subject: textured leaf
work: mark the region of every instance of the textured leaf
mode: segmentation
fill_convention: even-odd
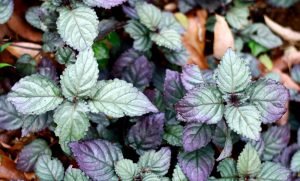
[[[167,173],[170,166],[171,156],[171,152],[169,148],[165,147],[164,147],[159,150],[160,151],[155,152],[154,150],[146,152],[141,156],[138,162],[138,166],[142,169],[140,170],[146,170],[155,174],[159,176],[163,176]]]
[[[75,53],[68,47],[59,47],[55,54],[55,57],[58,63],[63,64],[68,64],[72,62],[75,62]]]
[[[50,155],[51,157],[51,151],[49,147],[48,146],[47,142],[41,139],[37,139],[32,142],[24,147],[18,156],[19,156],[17,162],[17,169],[27,172],[33,171],[35,163],[36,163],[39,157],[40,156],[45,154],[46,155]]]
[[[287,110],[286,105],[289,99],[289,94],[287,89],[281,84],[273,80],[270,79],[266,80],[262,79],[260,80],[255,82],[250,88],[247,92],[247,93],[250,97],[250,102],[256,106],[257,108],[261,113],[262,118],[261,119],[263,123],[272,123],[278,120],[284,115]]]
[[[225,158],[230,157],[232,153],[233,145],[231,136],[230,132],[229,132],[226,137],[226,139],[224,147],[222,151],[217,159],[217,161],[223,160]]]
[[[290,167],[293,172],[299,172],[300,170],[300,151],[297,151],[293,156],[291,160],[291,165]]]
[[[290,130],[288,126],[282,126],[280,127],[274,126],[270,128],[266,131],[266,132],[262,134],[262,137],[265,145],[262,157],[264,161],[265,160],[271,160],[283,150],[287,145],[289,141],[290,137]]]
[[[67,8],[61,10],[60,13],[59,17],[57,21],[57,26],[58,32],[66,43],[76,49],[80,51],[92,46],[94,40],[98,34],[98,26],[99,22],[96,14],[94,10],[87,7],[82,6],[72,10],[68,10]]]
[[[212,133],[211,127],[208,125],[200,123],[192,123],[185,126],[183,133],[183,146],[185,151],[194,151],[201,148],[205,146],[211,141]]]
[[[33,74],[35,75],[28,76],[22,79],[12,87],[11,91],[8,95],[8,101],[12,102],[18,111],[24,114],[41,114],[48,111],[55,109],[63,100],[61,96],[61,93],[59,89],[56,84],[47,78],[37,74]]]
[[[39,115],[32,115],[24,116],[23,120],[22,131],[22,136],[26,136],[29,133],[34,133],[42,130],[48,127],[53,121],[53,112],[49,112]]]
[[[260,171],[261,167],[261,162],[258,154],[256,150],[250,144],[246,144],[243,150],[238,157],[237,168],[239,175],[245,176],[250,175],[255,175]]]
[[[249,11],[248,6],[235,6],[229,10],[226,15],[226,19],[231,26],[236,29],[242,29],[249,24],[248,18],[249,14]]]
[[[56,158],[52,159],[51,156],[47,155],[43,155],[39,157],[37,162],[36,163],[35,168],[35,172],[39,179],[43,181],[44,181],[63,180],[64,174],[64,169],[62,163],[57,159]]]
[[[179,154],[178,157],[180,167],[184,173],[190,181],[207,181],[209,176],[211,173],[213,169],[214,165],[214,152],[212,148],[210,147],[206,147],[194,151],[192,152],[184,152]]]
[[[36,71],[36,63],[34,59],[28,54],[24,54],[20,57],[19,57],[16,63],[16,69],[18,72],[19,73],[23,76],[34,74]]]
[[[144,181],[161,181],[161,180],[156,174],[150,173],[146,173],[145,175],[144,173],[143,180]]]
[[[155,31],[158,26],[160,22],[162,17],[162,13],[161,13],[160,9],[159,9],[155,6],[151,4],[145,3],[140,3],[136,5],[136,11],[140,19],[140,22],[146,26],[148,28],[153,31]]]
[[[185,92],[185,91],[180,79],[180,75],[178,72],[167,69],[166,72],[166,74],[164,82],[164,97],[166,104],[170,106],[171,107],[176,103],[184,96]]]
[[[231,106],[226,106],[225,111],[225,118],[228,125],[232,130],[241,135],[251,139],[258,140],[260,136],[261,127],[259,126],[261,125],[260,118],[260,114],[256,107],[251,105],[244,105],[239,107]]]
[[[14,6],[14,1],[12,0],[2,0],[0,3],[0,24],[3,24],[7,22],[10,18],[13,12]]]
[[[278,157],[278,161],[284,166],[288,168],[289,166],[290,168],[290,162],[293,155],[300,149],[300,145],[299,145],[295,143],[291,145],[290,145],[283,149],[283,150],[279,156]]]
[[[188,181],[188,180],[182,171],[179,165],[177,164],[175,167],[174,172],[173,170],[172,181]]]
[[[206,80],[207,80],[205,76],[202,72],[197,65],[187,64],[189,65],[184,65],[182,70],[181,77],[182,84],[183,84],[186,90],[190,90],[196,86],[202,83],[206,82]]]
[[[75,64],[71,65],[68,66],[64,71],[61,77],[61,81],[60,81],[62,88],[62,92],[64,96],[72,100],[72,97],[84,97],[89,95],[91,90],[96,84],[98,77],[99,72],[97,63],[92,49],[86,49],[86,50],[79,53],[76,60]]]
[[[109,116],[117,118],[122,117],[126,115],[131,116],[139,116],[151,112],[158,112],[157,108],[148,100],[148,98],[130,84],[121,80],[115,79],[110,81],[101,81],[97,83],[96,87],[92,91],[90,98],[89,104],[91,111],[95,113],[102,112]]]
[[[166,29],[162,29],[159,33],[155,33],[151,34],[151,40],[155,42],[156,44],[160,46],[165,47],[172,50],[179,50],[181,47],[181,37],[179,33],[174,30],[164,28]]]
[[[83,103],[80,102],[76,104],[73,104],[69,102],[65,102],[60,106],[56,109],[54,116],[54,122],[58,125],[55,129],[55,135],[59,137],[59,141],[63,150],[67,153],[70,153],[68,145],[68,143],[72,141],[76,141],[84,137],[84,136],[90,125],[87,114],[85,113],[88,111],[87,107],[88,106]]]
[[[218,122],[222,119],[224,110],[224,106],[221,94],[216,87],[203,84],[202,84],[190,90],[190,91],[185,95],[183,99],[179,101],[176,105],[176,110],[179,116],[180,115],[185,121],[192,122],[199,122],[211,124],[214,124]]]
[[[58,79],[57,74],[56,68],[53,63],[52,63],[50,59],[43,57],[40,62],[38,66],[38,73],[55,81]]]
[[[56,33],[50,32],[44,32],[43,36],[42,37],[43,46],[42,47],[43,51],[48,52],[52,52],[56,51],[60,48],[64,46],[64,43],[62,39],[59,34],[55,32]]]
[[[218,122],[214,131],[214,134],[212,140],[213,138],[213,143],[220,147],[225,147],[226,139],[227,139],[229,132],[230,134],[230,130],[227,126],[225,122],[226,121],[222,119],[222,120]]]
[[[165,131],[163,136],[164,140],[166,140],[168,143],[169,144],[173,146],[182,146],[182,142],[183,128],[181,125],[168,125],[165,127]]]
[[[127,159],[123,159],[123,160],[118,161],[115,166],[115,170],[117,174],[121,179],[123,181],[130,181],[134,180],[134,178],[138,173],[138,169],[137,164],[133,163],[132,161]]]
[[[32,6],[34,7],[30,7],[26,12],[25,17],[26,21],[34,27],[43,31],[47,31],[48,29],[46,25],[43,21],[44,20],[46,15],[49,15],[45,9],[38,6]]]
[[[236,166],[236,161],[230,158],[227,158],[225,159],[219,163],[218,168],[217,166],[217,171],[220,173],[221,177],[224,177],[224,179],[229,178],[231,178],[230,181],[237,181],[238,179],[238,172]]]
[[[122,153],[120,149],[116,146],[107,141],[101,140],[91,140],[93,141],[75,142],[70,144],[72,151],[81,170],[85,172],[91,179],[101,181],[111,180],[112,181],[118,180],[118,178],[114,171],[114,163],[118,161],[123,159]]]
[[[64,181],[89,181],[88,177],[80,170],[79,169],[73,168],[71,166],[66,170],[65,174]]]
[[[261,168],[256,177],[256,180],[259,181],[273,180],[280,181],[284,181],[289,180],[290,175],[290,171],[286,168],[277,163],[270,162],[266,162],[262,164]]]
[[[252,145],[256,150],[260,156],[261,156],[264,150],[265,146],[264,140],[261,138],[257,141],[253,140],[249,140],[248,143]]]
[[[248,66],[232,49],[228,49],[225,54],[222,58],[222,60],[216,71],[215,75],[216,77],[216,81],[219,88],[223,93],[235,93],[240,92],[246,89],[249,85],[251,80],[251,76],[249,67]]]
[[[166,58],[170,63],[175,64],[181,66],[185,65],[185,63],[186,65],[188,60],[189,54],[186,48],[182,46],[180,50],[171,50],[167,48],[161,47],[160,48],[161,50],[164,54]]]
[[[0,96],[0,128],[2,129],[9,130],[13,130],[17,129],[21,127],[23,122],[22,119],[21,115],[18,113],[13,104],[8,101],[7,100],[7,96]]]
[[[102,7],[100,8],[111,9],[113,7],[117,6],[127,1],[128,0],[83,0],[88,6],[95,7],[100,7],[98,8]]]
[[[184,32],[184,28],[183,27],[177,20],[173,14],[174,13],[168,12],[162,12],[162,16],[159,26],[160,30],[161,29],[165,28],[174,30],[179,33],[183,33]]]
[[[143,151],[147,151],[153,149],[155,149],[161,144],[163,136],[164,116],[163,112],[158,114],[155,114],[141,118],[135,125],[133,125],[129,131],[127,139],[128,143],[131,147],[135,148],[138,153],[142,153]]]

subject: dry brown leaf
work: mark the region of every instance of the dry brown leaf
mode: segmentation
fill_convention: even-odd
[[[214,37],[213,54],[216,58],[221,59],[224,54],[228,48],[230,48],[234,49],[234,38],[230,28],[229,27],[224,17],[219,15],[216,15],[216,23],[214,29]]]
[[[15,42],[5,49],[8,51],[13,55],[18,58],[24,54],[28,54],[36,58],[37,61],[38,57],[36,57],[40,52],[42,49],[41,45],[35,43],[23,42]]]
[[[282,70],[275,68],[274,67],[272,71],[276,73],[280,76],[280,80],[282,84],[286,87],[290,89],[292,89],[296,91],[300,91],[300,87],[296,82],[292,80],[290,76],[287,74],[282,72]]]
[[[13,34],[13,33],[6,24],[1,24],[0,27],[0,39],[1,41],[4,37],[5,36],[11,37]]]
[[[292,66],[294,64],[299,64],[300,62],[300,51],[298,51],[295,47],[291,46],[292,47],[288,47],[285,51],[284,54],[281,58],[281,60],[285,62],[290,66]]]
[[[205,27],[207,16],[207,11],[205,10],[199,10],[194,13],[189,15],[188,16],[188,27],[182,39],[184,45],[188,51],[190,55],[188,62],[188,63],[193,64],[197,64],[200,68],[204,69],[208,68],[208,65],[204,54],[205,44],[205,31],[206,31]]]
[[[300,32],[297,32],[287,27],[284,27],[275,22],[268,17],[266,16],[264,16],[265,21],[266,23],[270,28],[273,31],[285,40],[288,41],[294,42],[296,41],[300,41]]]
[[[12,180],[27,180],[24,175],[24,173],[16,169],[16,165],[13,160],[12,161],[9,157],[5,155],[3,151],[1,149],[0,158],[0,177],[1,179]]]

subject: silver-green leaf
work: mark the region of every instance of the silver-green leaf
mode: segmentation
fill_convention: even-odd
[[[150,37],[151,37],[151,40],[155,42],[157,45],[162,46],[169,49],[174,50],[180,50],[182,42],[181,41],[181,37],[179,33],[174,30],[170,29],[163,29],[158,33],[152,33]]]
[[[134,178],[138,173],[138,167],[136,163],[133,163],[133,161],[127,159],[123,159],[118,161],[115,166],[115,170],[117,174],[121,179],[123,181],[130,181],[134,180]]]
[[[157,29],[162,17],[162,14],[160,9],[159,9],[155,6],[151,4],[145,3],[138,3],[136,6],[136,11],[140,19],[140,22],[148,28],[153,31],[154,31]]]
[[[238,172],[240,176],[244,176],[255,175],[260,171],[261,167],[261,162],[259,156],[259,155],[255,149],[251,144],[246,144],[246,145],[241,153],[238,158],[237,167]]]
[[[0,3],[0,24],[3,24],[7,22],[11,16],[13,12],[14,6],[14,1],[12,0],[2,0]]]
[[[37,162],[35,166],[35,172],[39,179],[39,180],[44,181],[63,180],[64,174],[64,169],[62,163],[57,159],[56,158],[52,159],[51,156],[47,155],[43,155],[39,157]]]
[[[64,179],[64,181],[89,181],[88,177],[79,169],[73,168],[71,166],[66,170],[65,174]]]

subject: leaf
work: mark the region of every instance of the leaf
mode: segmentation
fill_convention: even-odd
[[[250,23],[248,20],[249,12],[248,6],[236,6],[236,5],[230,9],[226,14],[226,19],[230,25],[234,28],[239,30],[242,29]]]
[[[90,94],[91,90],[96,84],[98,77],[99,72],[97,63],[92,49],[86,49],[85,51],[81,51],[78,55],[75,64],[71,65],[68,66],[64,71],[61,77],[60,83],[61,83],[62,88],[62,92],[65,97],[71,100],[75,97],[82,98],[87,96]]]
[[[34,59],[29,55],[28,54],[24,54],[20,57],[19,57],[17,61],[15,67],[16,65],[16,69],[20,74],[22,76],[30,75],[36,73],[36,63]]]
[[[59,137],[59,141],[63,150],[67,153],[70,153],[69,146],[68,148],[68,143],[72,141],[76,141],[84,137],[90,125],[87,114],[88,110],[87,105],[85,105],[85,103],[80,102],[74,104],[70,102],[65,102],[57,108],[54,114],[54,122],[58,125],[55,129],[55,135]]]
[[[251,50],[251,54],[254,56],[258,56],[258,55],[267,51],[268,51],[268,49],[259,44],[252,40],[251,39],[248,43],[248,45]]]
[[[260,118],[260,113],[255,106],[251,105],[244,105],[239,107],[231,106],[226,106],[225,109],[225,118],[228,125],[232,130],[241,135],[251,139],[258,140],[260,136],[261,126],[260,128],[261,123]]]
[[[140,3],[136,5],[136,11],[140,19],[139,19],[142,24],[146,26],[146,27],[152,31],[154,31],[157,29],[162,17],[162,14],[160,9],[159,9],[155,6],[151,4],[144,2],[145,3]]]
[[[42,47],[43,51],[48,52],[54,52],[58,50],[58,48],[62,48],[63,47],[65,43],[64,42],[58,33],[54,32],[56,33],[48,32],[44,32],[43,36],[42,37],[43,45]]]
[[[298,2],[300,0],[267,0],[268,4],[270,4],[276,7],[288,8],[289,7]]]
[[[38,73],[55,81],[57,81],[58,80],[56,67],[54,65],[51,60],[45,57],[43,57],[40,62],[38,66]]]
[[[289,99],[289,97],[288,90],[281,84],[273,80],[269,79],[265,80],[266,79],[261,79],[252,84],[251,86],[247,92],[250,98],[249,99],[251,104],[254,104],[261,113],[261,119],[263,123],[272,123],[278,120],[284,115],[287,110],[286,106]]]
[[[1,0],[0,7],[0,24],[3,24],[7,22],[10,18],[13,12],[14,8],[14,1],[12,0],[3,0],[2,2]]]
[[[156,174],[150,173],[146,173],[145,175],[144,173],[143,180],[144,181],[161,181],[161,180]]]
[[[12,130],[19,129],[22,125],[22,118],[20,114],[18,113],[13,104],[8,101],[7,100],[7,96],[0,96],[0,128],[3,129],[8,130]]]
[[[18,111],[24,114],[41,114],[54,109],[63,101],[60,90],[54,82],[43,76],[36,74],[29,76],[23,78],[12,87],[11,91],[8,95],[8,101],[12,102]]]
[[[164,83],[164,92],[163,90],[164,95],[164,99],[166,104],[170,106],[172,106],[176,103],[184,96],[185,92],[185,91],[180,78],[180,74],[178,72],[167,69],[166,72]]]
[[[214,29],[214,40],[213,53],[214,57],[218,58],[219,60],[228,50],[226,49],[230,48],[234,49],[234,38],[230,28],[229,27],[224,17],[220,16],[221,15],[216,15],[216,21]]]
[[[30,133],[34,133],[42,130],[48,127],[53,121],[53,113],[51,112],[46,112],[46,113],[39,115],[32,115],[24,116],[23,120],[22,131],[22,136],[25,136]]]
[[[269,49],[272,49],[282,45],[282,40],[271,32],[271,31],[267,26],[262,23],[254,23],[247,27],[242,31],[242,35],[243,35],[250,38],[250,39],[255,41],[256,42]]]
[[[164,116],[163,112],[158,114],[154,114],[149,116],[143,117],[134,125],[131,128],[128,133],[128,138],[127,136],[128,144],[135,149],[139,153],[143,153],[143,151],[147,151],[153,149],[155,149],[161,144],[163,136]]]
[[[261,162],[259,156],[257,152],[250,144],[246,144],[243,150],[240,154],[238,158],[237,164],[237,168],[239,175],[244,176],[250,176],[255,175],[260,171],[261,167]]]
[[[183,128],[181,125],[168,125],[165,127],[164,136],[163,134],[163,139],[167,141],[168,143],[169,144],[173,146],[182,146],[182,142]]]
[[[268,71],[271,71],[273,67],[273,63],[271,59],[267,54],[262,54],[264,55],[259,56],[259,59],[260,61],[265,67]]]
[[[188,180],[182,171],[179,165],[177,164],[175,167],[175,168],[172,175],[172,181],[188,181]]]
[[[198,66],[190,64],[186,64],[188,65],[184,65],[182,70],[181,77],[182,84],[183,84],[186,90],[190,90],[196,86],[200,84],[205,82],[205,79],[203,75],[202,76],[202,71],[200,70]]]
[[[8,67],[10,67],[13,66],[7,63],[0,63],[0,69],[3,68]]]
[[[38,160],[39,156],[43,155],[47,155],[51,156],[51,154],[52,154],[50,149],[48,146],[47,142],[41,139],[37,139],[27,145],[23,148],[18,156],[17,165],[17,169],[27,172],[33,171],[35,165]]]
[[[163,28],[159,33],[152,33],[150,36],[152,41],[154,41],[157,45],[173,50],[179,50],[181,47],[181,39],[180,34],[175,31],[175,30]]]
[[[238,172],[236,166],[237,165],[235,160],[234,160],[230,158],[227,158],[225,159],[219,163],[218,168],[217,166],[217,170],[224,179],[228,178],[233,179],[229,181],[238,181]]]
[[[184,28],[182,26],[177,20],[174,13],[174,16],[173,13],[169,12],[162,12],[162,17],[159,25],[159,29],[161,29],[165,28],[174,30],[179,33],[182,34],[180,33],[184,32]]]
[[[89,181],[88,177],[83,173],[80,169],[72,168],[72,166],[69,166],[65,173],[64,181]]]
[[[159,150],[160,151],[155,152],[154,150],[146,152],[141,156],[138,162],[138,166],[142,169],[140,170],[146,170],[159,176],[163,176],[167,173],[170,166],[171,156],[171,152],[169,148],[165,147],[164,147]]]
[[[147,97],[135,88],[130,84],[122,80],[115,79],[110,81],[101,81],[97,83],[97,84],[91,92],[91,99],[88,104],[92,112],[97,113],[102,112],[109,116],[117,118],[125,116],[125,115],[130,116],[139,116],[151,112],[158,112],[157,108],[149,101]]]
[[[295,82],[300,83],[300,65],[298,64],[296,65],[294,65],[290,71],[291,75],[292,78]]]
[[[165,54],[164,55],[169,62],[176,65],[182,66],[186,64],[187,64],[188,60],[188,57],[189,55],[187,51],[184,47],[180,47],[182,48],[179,50],[171,50],[167,48],[161,47],[161,51]]]
[[[117,6],[127,1],[128,0],[83,0],[85,4],[86,3],[89,6],[93,7],[97,7],[101,8],[110,9],[113,7]]]
[[[280,181],[284,181],[289,180],[291,172],[286,168],[277,163],[270,162],[266,162],[262,164],[261,168],[256,177],[256,180],[259,181],[273,180]]]
[[[231,156],[233,148],[232,137],[231,139],[230,130],[228,134],[227,134],[225,143],[224,147],[222,151],[217,159],[217,161],[223,160],[223,159]]]
[[[281,164],[282,165],[288,168],[290,167],[290,162],[292,157],[300,148],[300,147],[297,143],[293,143],[295,144],[292,144],[284,148],[278,157],[276,157],[276,159],[278,158],[278,160]]]
[[[31,7],[26,11],[25,18],[28,23],[34,27],[43,31],[48,31],[47,25],[42,21],[44,21],[46,16],[49,16],[48,12],[43,8],[38,6],[35,6]]]
[[[260,156],[261,156],[264,150],[265,146],[264,140],[261,138],[257,141],[253,140],[249,140],[248,143],[252,145],[256,150]]]
[[[66,43],[79,51],[85,50],[87,48],[91,47],[95,38],[97,37],[98,33],[98,25],[99,23],[98,18],[94,10],[88,7],[86,7],[82,6],[72,10],[68,10],[67,8],[61,9],[59,17],[57,21],[57,26],[58,32]]]
[[[209,176],[211,173],[213,169],[214,165],[214,150],[210,147],[206,147],[199,149],[192,152],[184,152],[179,154],[178,157],[180,167],[184,173],[190,181],[207,181]]]
[[[51,156],[47,155],[42,155],[41,157],[40,155],[35,165],[35,172],[39,179],[45,181],[59,180],[63,180],[64,174],[64,169],[62,163],[57,159],[56,158],[52,159]]]
[[[249,86],[251,79],[250,69],[249,68],[245,61],[242,60],[232,49],[228,49],[225,54],[222,58],[222,60],[217,69],[215,73],[216,81],[217,84],[219,88],[222,93],[235,93],[240,92],[244,90]]]
[[[101,140],[91,140],[93,141],[75,142],[71,143],[70,146],[77,162],[81,170],[85,172],[92,180],[107,181],[105,180],[117,181],[118,178],[114,171],[114,163],[118,161],[123,159],[122,153],[120,149],[116,146],[107,141]]]
[[[183,133],[183,146],[185,151],[194,151],[201,148],[205,146],[211,141],[212,133],[211,127],[208,125],[200,123],[192,123],[185,126]]]
[[[297,151],[293,156],[291,160],[291,162],[290,169],[294,172],[299,172],[300,170],[300,151]]]
[[[177,112],[177,115],[183,118],[185,121],[190,122],[199,122],[203,123],[214,124],[218,122],[222,119],[224,111],[224,106],[222,100],[221,94],[216,87],[212,86],[208,86],[204,84],[200,84],[200,85],[189,91],[183,98],[183,99],[178,102],[175,107]]]
[[[264,150],[262,156],[263,160],[271,160],[283,150],[287,145],[290,139],[290,130],[288,126],[283,126],[277,127],[279,126],[272,126],[274,127],[270,127],[267,131],[262,134],[262,137],[265,145]]]
[[[75,53],[68,47],[59,47],[55,54],[55,57],[58,63],[63,64],[68,64],[72,62],[75,62]]]
[[[134,178],[138,173],[138,169],[137,164],[133,163],[132,161],[127,159],[123,159],[123,160],[118,161],[115,166],[115,170],[117,174],[121,179],[121,180],[126,181],[130,181],[134,180]]]
[[[6,50],[12,54],[14,56],[18,58],[22,56],[24,54],[28,54],[33,57],[39,57],[37,56],[41,50],[42,46],[38,44],[27,42],[14,42],[10,44],[11,45],[7,47]],[[24,48],[25,47],[27,48]]]

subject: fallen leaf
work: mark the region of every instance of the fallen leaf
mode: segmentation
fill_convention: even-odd
[[[24,54],[28,54],[36,58],[36,60],[38,59],[37,55],[41,52],[42,48],[41,45],[35,43],[25,42],[13,42],[10,46],[5,49],[10,52],[13,55],[18,58]]]
[[[266,16],[264,16],[265,21],[266,23],[270,28],[273,31],[285,40],[288,41],[294,42],[296,41],[300,41],[300,32],[297,32],[287,27],[284,27],[275,22],[268,17]]]
[[[282,70],[275,68],[274,67],[272,71],[276,73],[280,76],[280,80],[283,85],[289,89],[294,89],[296,91],[300,91],[300,86],[294,81],[292,79],[288,74],[282,72]]]
[[[199,10],[194,13],[189,15],[188,16],[188,27],[182,39],[184,45],[188,51],[190,55],[188,62],[188,63],[193,64],[197,64],[200,68],[204,69],[208,68],[208,65],[204,54],[205,44],[205,31],[206,31],[205,27],[207,16],[207,11],[205,10]]]
[[[8,156],[7,157],[1,149],[0,158],[0,177],[1,179],[12,180],[25,180],[25,176],[24,173],[16,169],[16,165],[13,160],[11,160]]]
[[[292,66],[294,64],[299,64],[300,62],[300,51],[299,51],[293,46],[289,47],[288,47],[285,51],[283,56],[281,57],[282,61],[286,62],[289,66]]]
[[[6,24],[1,24],[0,27],[0,40],[1,40],[6,36],[10,37],[13,36],[13,33]]]
[[[230,28],[229,27],[224,17],[219,15],[216,15],[216,23],[214,29],[214,37],[213,54],[216,58],[221,59],[224,54],[228,48],[230,48],[234,49],[234,38]]]

